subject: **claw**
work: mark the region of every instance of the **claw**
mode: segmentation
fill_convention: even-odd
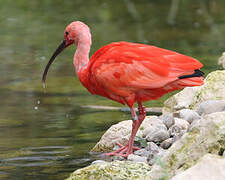
[[[103,155],[110,156],[121,156],[126,158],[131,154],[133,154],[133,149],[134,150],[139,150],[140,148],[134,146],[133,145],[132,150],[130,153],[129,150],[130,152],[129,148],[130,149],[128,144],[125,146],[121,145],[120,143],[116,143],[120,148],[117,150],[112,152],[106,153]]]

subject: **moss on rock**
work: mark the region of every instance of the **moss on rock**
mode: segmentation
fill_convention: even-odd
[[[202,119],[191,128],[190,132],[186,133],[181,139],[174,143],[161,159],[170,177],[171,177],[179,172],[183,171],[192,166],[203,156],[208,153],[217,154],[221,154],[221,150],[225,149],[225,112],[218,112],[207,115]],[[153,179],[158,179],[164,176],[165,169],[163,169],[159,166],[156,163],[152,168],[148,175]]]
[[[96,164],[91,165],[87,167],[80,169],[79,169],[72,173],[70,177],[66,180],[110,180],[115,179],[124,180],[131,179],[129,180],[150,179],[145,177],[145,176],[150,170],[150,166],[145,163],[138,162],[138,163],[127,161],[116,161],[112,162],[104,162]]]

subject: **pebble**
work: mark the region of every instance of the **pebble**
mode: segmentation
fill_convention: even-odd
[[[176,114],[175,112],[174,115],[175,116],[177,115],[177,117],[185,120],[190,124],[196,119],[200,119],[201,118],[198,113],[193,110],[187,109],[183,109],[177,112],[179,113]]]
[[[160,116],[160,118],[165,125],[166,125],[167,129],[169,129],[174,123],[174,118],[172,113],[168,113],[170,114],[167,114]]]
[[[164,129],[155,129],[155,130],[151,132],[146,136],[146,140],[148,141],[152,141],[158,143],[159,143],[169,138],[170,136],[168,131]]]
[[[142,162],[147,163],[147,157],[143,157],[138,155],[132,154],[131,154],[127,157],[127,161],[128,160],[136,162]]]
[[[148,142],[147,145],[146,149],[145,147],[146,150],[152,152],[157,153],[161,150],[160,149],[154,142]]]
[[[188,129],[190,125],[188,122],[182,119],[178,118],[174,118],[175,122],[175,124],[169,128],[168,132],[169,132],[170,137],[176,136],[180,137],[186,132],[187,132]]]
[[[145,149],[141,149],[134,152],[135,156],[136,155],[147,157],[148,157],[148,156],[150,153],[151,152]]]
[[[163,129],[167,130],[166,126],[163,123],[161,119],[160,119],[156,116],[152,116],[144,120],[143,125],[145,127],[142,133],[142,137],[146,137],[148,134],[153,132],[159,129]]]
[[[171,138],[164,140],[160,145],[160,147],[164,149],[168,149],[172,144],[174,142],[173,138]]]

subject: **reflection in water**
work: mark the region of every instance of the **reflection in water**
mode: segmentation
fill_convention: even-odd
[[[121,106],[116,103],[101,97],[90,95],[80,84],[74,76],[74,68],[72,64],[73,53],[75,49],[71,47],[58,57],[49,73],[47,84],[47,89],[43,90],[41,82],[41,76],[49,57],[63,37],[63,31],[66,25],[72,21],[77,20],[83,21],[90,26],[93,37],[92,53],[105,44],[115,41],[126,41],[146,43],[177,51],[198,59],[205,65],[203,70],[207,73],[218,68],[216,60],[224,50],[225,44],[225,19],[224,15],[225,1],[210,0],[206,1],[195,0],[183,1],[176,0],[168,1],[151,1],[147,0],[137,1],[126,0],[122,1],[92,1],[88,2],[80,0],[72,1],[57,1],[49,0],[43,1],[9,0],[0,2],[0,37],[2,44],[0,48],[0,145],[0,179],[63,179],[76,169],[87,165],[94,159],[88,153],[106,129],[116,122],[130,118],[129,113],[86,109],[80,107],[86,105],[96,105]],[[164,96],[161,100],[146,103],[147,106],[160,106],[168,96]]]

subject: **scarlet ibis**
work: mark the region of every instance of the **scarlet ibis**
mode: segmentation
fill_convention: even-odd
[[[204,82],[202,77],[204,73],[199,69],[203,66],[197,59],[180,54],[176,52],[149,45],[136,43],[124,42],[114,42],[104,46],[94,53],[89,61],[89,53],[92,41],[91,40],[91,34],[88,26],[82,22],[76,21],[69,24],[66,28],[64,34],[64,39],[53,54],[48,63],[43,74],[42,81],[44,85],[49,67],[59,53],[72,44],[75,44],[77,48],[75,53],[73,62],[75,67],[75,71],[80,81],[87,89],[90,93],[99,95],[129,106],[133,123],[132,124],[132,132],[128,143],[124,146],[118,143],[120,147],[117,151],[107,153],[107,155],[119,155],[126,157],[138,148],[134,146],[134,138],[140,126],[146,115],[145,108],[141,103],[145,101],[157,99],[167,93],[176,90],[181,89],[187,86],[198,86],[203,84]],[[137,101],[139,113],[137,116],[133,106]]]

